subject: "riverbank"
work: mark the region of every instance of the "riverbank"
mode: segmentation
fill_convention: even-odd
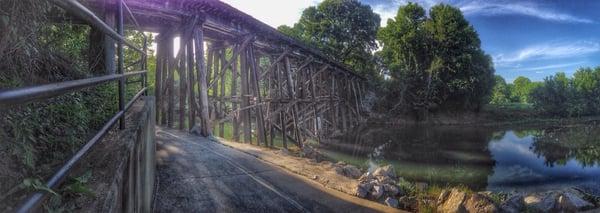
[[[545,125],[549,124],[558,125],[567,125],[575,123],[595,121],[600,121],[600,116],[566,117],[560,117],[545,115],[537,112],[529,108],[512,108],[493,106],[487,106],[480,112],[454,112],[432,113],[425,119],[418,121],[411,117],[399,115],[395,116],[390,116],[389,114],[373,112],[369,114],[366,123],[368,124],[394,126],[417,125],[437,125],[486,126],[528,125]]]
[[[389,166],[380,167],[370,171],[361,170],[343,162],[317,161],[321,159],[318,149],[308,148],[294,154],[284,150],[277,150],[254,146],[249,144],[237,143],[218,138],[216,141],[283,168],[289,171],[309,178],[328,188],[404,210],[415,212],[454,212],[458,211],[477,212],[519,212],[524,211],[537,212],[558,211],[573,212],[593,209],[598,210],[600,194],[589,193],[591,188],[580,188],[570,187],[563,190],[555,190],[546,192],[528,193],[515,193],[477,192],[463,186],[455,187],[450,186],[442,187],[421,182],[410,182],[396,176],[393,167]]]

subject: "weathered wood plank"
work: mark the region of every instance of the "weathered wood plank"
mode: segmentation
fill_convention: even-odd
[[[210,119],[208,113],[208,106],[207,71],[205,62],[204,51],[204,37],[202,25],[195,29],[194,33],[196,66],[198,74],[198,91],[200,106],[200,127],[201,135],[206,137],[212,135],[211,128]]]

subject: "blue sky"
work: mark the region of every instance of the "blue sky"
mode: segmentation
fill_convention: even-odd
[[[427,9],[441,2],[449,4],[461,9],[466,17],[479,33],[483,49],[494,58],[496,72],[510,82],[518,76],[526,76],[535,81],[541,81],[546,76],[559,72],[571,74],[579,67],[594,67],[600,65],[600,1],[496,1],[474,0],[412,0]],[[303,9],[309,6],[318,4],[320,0],[223,0],[233,6],[274,27],[284,24],[291,25],[297,21]],[[395,16],[398,7],[409,2],[404,0],[362,0],[360,1],[371,6],[382,18],[382,25],[385,25],[387,19]]]

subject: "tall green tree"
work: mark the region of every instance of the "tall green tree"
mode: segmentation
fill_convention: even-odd
[[[406,110],[424,112],[441,109],[462,110],[477,110],[488,101],[494,82],[494,71],[491,58],[482,51],[478,35],[474,29],[463,16],[460,10],[449,5],[441,4],[432,7],[428,17],[422,7],[412,2],[399,8],[396,18],[388,20],[387,26],[381,29],[378,35],[378,39],[383,46],[381,54],[393,80],[396,84],[393,93],[397,95],[398,105],[403,105]]]
[[[512,90],[513,88],[512,95],[514,96],[513,100],[522,103],[528,103],[529,96],[535,85],[529,78],[523,76],[519,76],[513,81],[513,85]]]
[[[380,25],[380,16],[373,12],[370,6],[363,4],[356,0],[325,0],[317,6],[310,7],[304,10],[300,19],[293,27],[285,26],[277,27],[281,32],[318,48],[325,54],[348,65],[353,70],[368,77],[377,78],[378,71],[376,67],[376,62],[373,56],[372,52],[377,50],[376,35]]]
[[[505,104],[510,102],[510,95],[511,97],[510,89],[507,84],[504,78],[496,74],[495,79],[495,83],[493,88],[491,97],[490,102],[492,104]]]

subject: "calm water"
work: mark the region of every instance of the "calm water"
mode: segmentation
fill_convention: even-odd
[[[502,128],[449,126],[443,127],[412,126],[408,127],[359,127],[349,135],[321,142],[321,151],[332,158],[368,168],[380,164],[393,164],[399,175],[409,180],[444,185],[464,184],[478,190],[505,191],[541,191],[582,184],[600,184],[600,124],[593,123],[564,126],[524,127]]]

